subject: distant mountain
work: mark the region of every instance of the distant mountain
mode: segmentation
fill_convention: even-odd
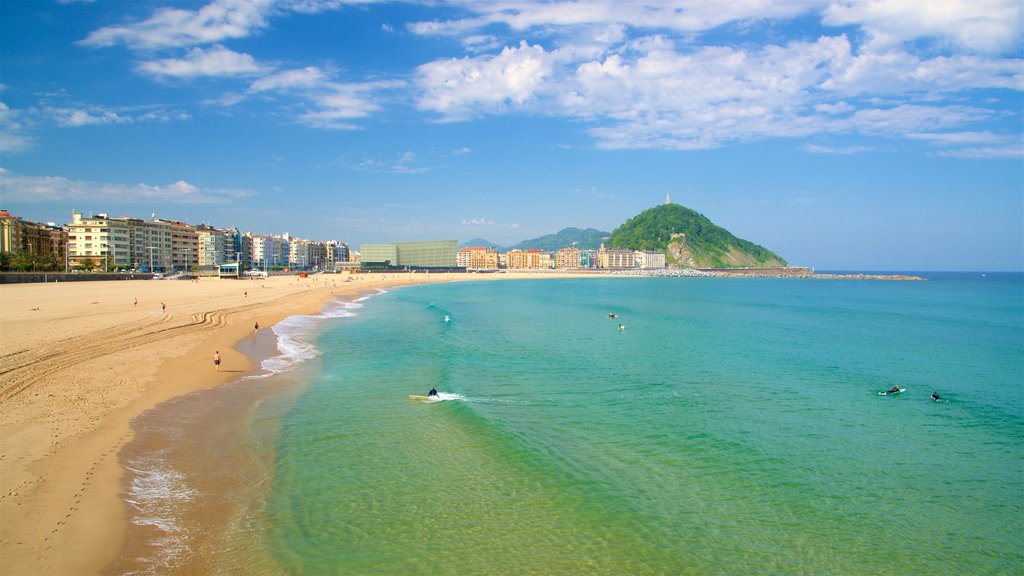
[[[505,252],[507,248],[482,238],[475,238],[459,244],[459,248],[476,247],[492,247],[496,248],[498,252]]]
[[[780,267],[786,265],[786,261],[766,248],[736,237],[727,230],[716,225],[703,215],[693,210],[677,204],[665,204],[643,211],[617,228],[606,243],[608,247],[662,251],[671,265],[687,268]]]
[[[527,250],[531,249],[552,252],[565,248],[575,247],[581,249],[597,249],[609,238],[610,233],[590,228],[585,229],[569,227],[554,234],[550,234],[536,238],[523,241],[509,248],[512,249]]]

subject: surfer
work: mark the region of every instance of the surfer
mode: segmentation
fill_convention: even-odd
[[[894,385],[891,389],[886,392],[886,394],[891,394],[898,393],[901,391],[898,385]]]
[[[609,314],[608,312],[608,317],[611,318],[618,318],[618,315],[615,314],[610,312]]]
[[[623,324],[619,324],[617,328],[619,332],[624,331],[625,328]]]
[[[427,397],[434,397],[438,396],[438,392],[437,392],[436,388],[432,387],[428,393]]]
[[[937,393],[936,391],[933,391],[931,395],[931,398],[935,401],[941,401],[942,399]]]

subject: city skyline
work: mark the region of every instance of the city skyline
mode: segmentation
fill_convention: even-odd
[[[670,196],[739,236],[779,253],[791,263],[825,269],[900,270],[1024,270],[1024,61],[1021,51],[1024,11],[1019,2],[610,2],[399,2],[295,0],[124,3],[67,1],[0,3],[0,207],[25,219],[63,224],[71,210],[159,218],[345,242],[355,248],[364,243],[483,238],[506,246],[571,227],[608,230]]]

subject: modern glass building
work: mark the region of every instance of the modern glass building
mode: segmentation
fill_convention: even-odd
[[[361,262],[365,265],[384,265],[420,268],[455,268],[456,264],[458,248],[456,240],[441,240],[439,241],[409,242],[386,244],[364,244],[360,246]]]

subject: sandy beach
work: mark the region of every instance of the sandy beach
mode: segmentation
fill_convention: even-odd
[[[400,285],[438,282],[560,276],[556,274],[371,274],[357,275],[282,276],[255,280],[142,280],[0,285],[0,499],[0,574],[98,574],[118,557],[128,525],[117,453],[132,437],[132,419],[166,400],[239,379],[256,368],[245,355],[235,350],[235,344],[253,333],[256,322],[264,332],[288,316],[316,313],[331,299],[353,300],[370,290]],[[222,361],[219,371],[214,368],[213,353],[219,351]]]

